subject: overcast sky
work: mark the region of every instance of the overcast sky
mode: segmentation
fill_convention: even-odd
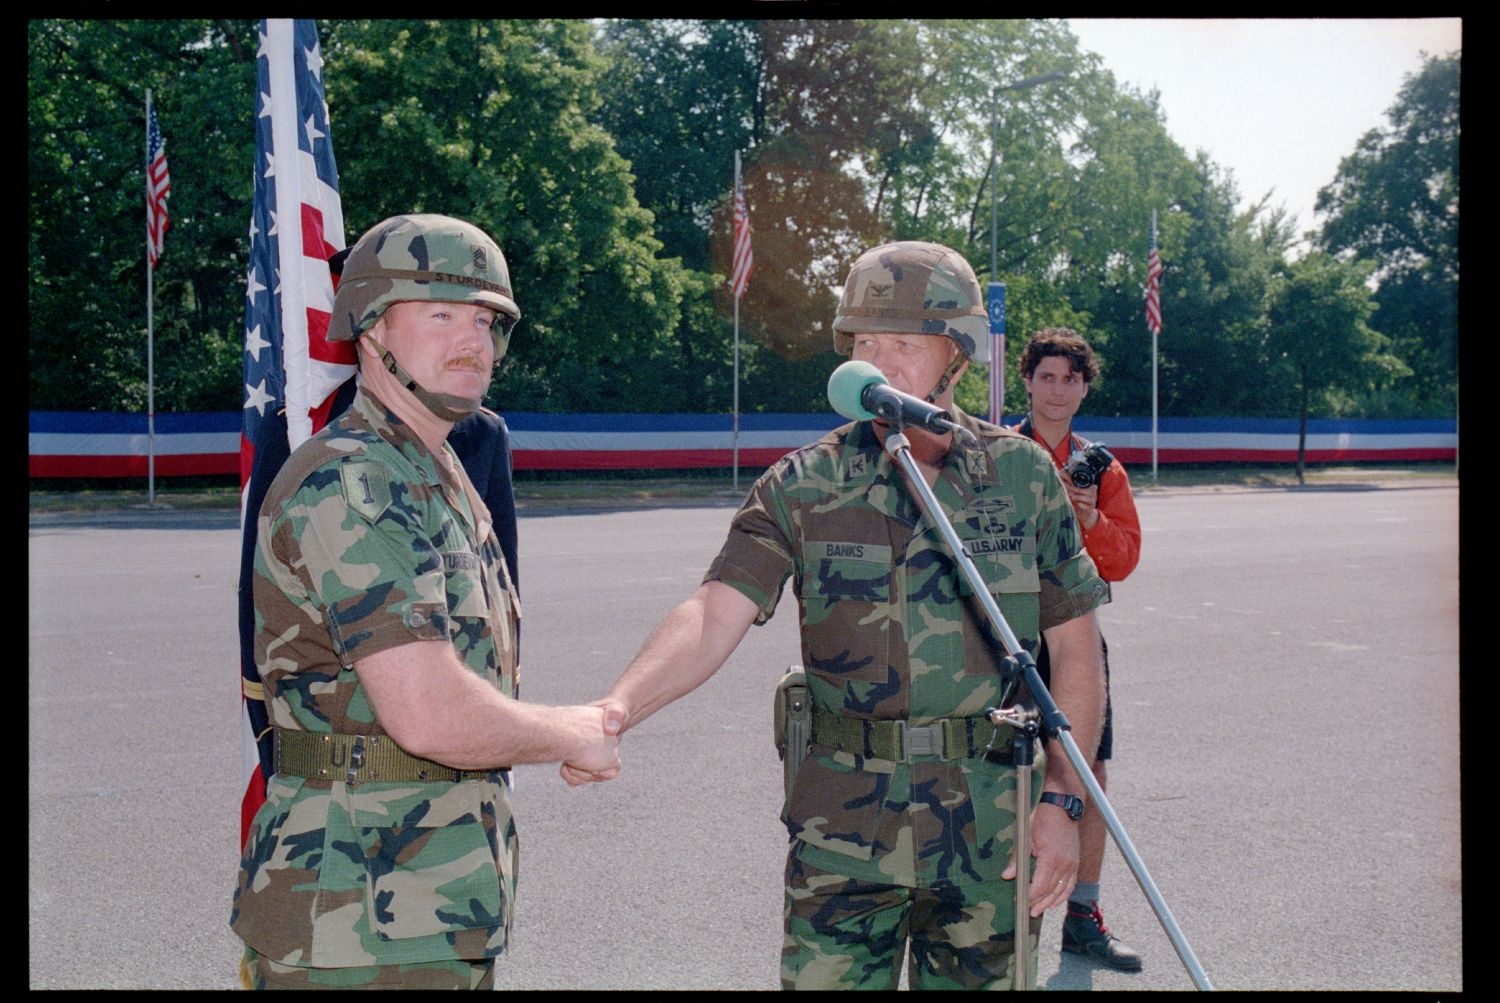
[[[1273,190],[1271,205],[1283,205],[1296,216],[1299,233],[1317,225],[1313,210],[1318,190],[1332,181],[1339,165],[1367,130],[1387,125],[1385,111],[1393,105],[1405,75],[1419,71],[1422,51],[1437,56],[1461,50],[1462,24],[1460,18],[1368,19],[1073,19],[1068,20],[1083,47],[1099,54],[1118,80],[1143,90],[1159,89],[1168,131],[1191,155],[1201,148],[1219,165],[1232,169],[1244,204]]]

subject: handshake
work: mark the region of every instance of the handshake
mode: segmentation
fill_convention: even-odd
[[[560,708],[568,713],[572,748],[560,766],[560,777],[571,786],[577,787],[587,783],[608,781],[618,776],[621,766],[618,751],[620,737],[626,727],[628,715],[624,707],[616,701],[607,698],[585,706]]]

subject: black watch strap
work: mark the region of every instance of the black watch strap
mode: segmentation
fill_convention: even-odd
[[[1081,797],[1074,795],[1066,795],[1049,791],[1042,793],[1039,801],[1057,806],[1063,809],[1073,821],[1080,821],[1084,812],[1084,803]]]

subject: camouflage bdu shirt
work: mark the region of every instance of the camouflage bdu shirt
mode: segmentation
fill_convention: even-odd
[[[485,507],[445,443],[459,481],[448,476],[412,432],[363,389],[350,409],[292,455],[268,490],[260,515],[255,571],[256,656],[273,724],[280,730],[385,735],[352,666],[356,659],[417,640],[450,640],[465,665],[509,696],[516,690],[515,632],[520,611]],[[499,772],[481,778],[430,783],[347,782],[274,774],[244,850],[231,918],[233,931],[258,952],[286,965],[333,968],[490,957],[503,952],[511,920],[518,846],[507,785]]]
[[[917,726],[948,717],[977,717],[1000,700],[1000,644],[939,533],[930,526],[871,422],[846,425],[778,462],[760,478],[736,516],[726,543],[704,578],[730,585],[759,605],[758,623],[770,619],[788,575],[792,577],[799,605],[803,662],[814,704],[843,716],[868,720],[903,719]],[[909,887],[996,880],[1007,864],[1014,836],[1015,770],[980,758],[915,757],[909,764],[864,757],[814,743],[782,813],[798,857],[814,867],[862,880]],[[956,420],[980,438],[981,450],[950,450],[933,491],[1019,641],[1034,653],[1040,629],[1068,621],[1107,601],[1109,591],[1083,549],[1071,506],[1049,457],[1029,439],[958,413]]]

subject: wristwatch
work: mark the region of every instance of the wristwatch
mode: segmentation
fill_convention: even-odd
[[[1065,795],[1049,791],[1043,793],[1040,797],[1040,802],[1051,804],[1062,808],[1074,822],[1081,820],[1084,813],[1084,802],[1082,798],[1076,795]]]

